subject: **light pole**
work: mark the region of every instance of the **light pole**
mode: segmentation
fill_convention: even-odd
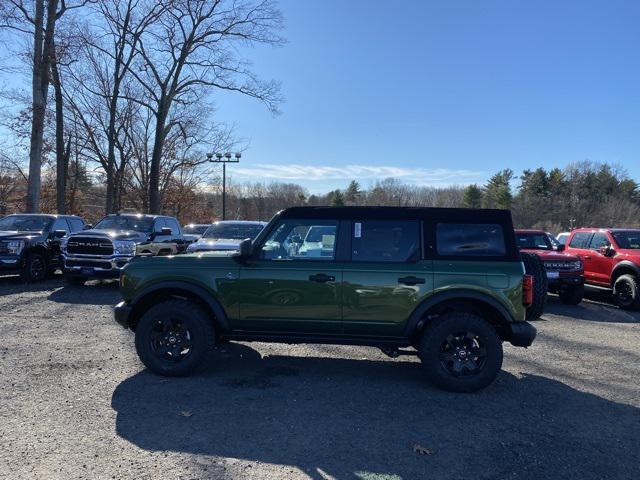
[[[226,220],[226,163],[238,163],[241,157],[241,153],[237,152],[232,159],[232,154],[228,152],[224,154],[220,153],[208,153],[207,156],[209,162],[216,163],[221,163],[223,166],[223,181],[222,204],[222,220]],[[215,159],[213,158],[215,154]]]

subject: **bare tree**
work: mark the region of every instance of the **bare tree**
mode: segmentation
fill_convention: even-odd
[[[282,16],[272,0],[166,0],[165,10],[158,20],[146,30],[134,46],[140,55],[138,68],[132,68],[131,73],[140,83],[146,91],[145,98],[129,98],[141,104],[153,112],[155,121],[149,175],[149,210],[153,213],[159,213],[161,208],[161,167],[167,139],[173,130],[183,128],[182,120],[171,113],[174,106],[201,102],[206,94],[213,88],[237,92],[257,99],[265,104],[272,112],[276,112],[280,99],[278,82],[261,80],[251,71],[248,61],[238,58],[238,47],[260,44],[278,45],[284,42],[278,33],[282,24]]]
[[[32,66],[32,93],[30,147],[29,152],[29,177],[27,193],[27,204],[26,208],[28,212],[39,212],[43,140],[44,134],[51,64],[54,53],[54,44],[56,23],[68,9],[77,7],[85,4],[87,0],[72,6],[68,5],[66,0],[36,0],[30,3],[23,0],[5,0],[0,11],[0,25],[18,32],[33,36],[33,48],[31,52]]]

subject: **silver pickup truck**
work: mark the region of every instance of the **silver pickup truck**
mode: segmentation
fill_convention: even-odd
[[[136,255],[169,255],[184,252],[189,242],[185,238],[178,222],[174,217],[155,215],[131,214],[113,214],[105,217],[92,228],[71,235],[63,239],[61,246],[61,265],[65,280],[69,284],[80,285],[90,278],[111,278],[118,277],[122,268]]]

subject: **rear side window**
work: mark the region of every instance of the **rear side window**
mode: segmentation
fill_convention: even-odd
[[[169,217],[165,217],[164,219],[166,226],[172,230],[172,234],[174,235],[178,235],[182,232],[181,231],[180,227],[177,221],[173,218]]]
[[[420,256],[420,229],[418,221],[406,221],[382,220],[380,221],[354,221],[352,229],[352,251],[351,260],[356,261],[383,262],[400,262],[417,261]]]
[[[438,256],[504,256],[506,252],[504,233],[501,225],[497,224],[472,224],[438,223],[436,226],[436,244]]]
[[[575,248],[586,249],[588,244],[589,239],[592,233],[588,232],[576,232],[572,238],[569,245],[570,247]]]

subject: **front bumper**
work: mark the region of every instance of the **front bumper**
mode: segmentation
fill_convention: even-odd
[[[122,301],[114,307],[114,317],[117,323],[121,324],[125,328],[129,328],[130,324],[129,325],[129,320],[132,308],[126,304],[126,302]]]
[[[547,277],[549,289],[553,291],[558,291],[583,286],[584,284],[584,276],[581,274],[564,274],[561,272],[559,276],[554,278]]]
[[[0,271],[12,271],[19,270],[22,266],[21,258],[17,255],[9,255],[5,254],[0,256]]]
[[[508,327],[509,329],[509,340],[512,345],[520,347],[527,347],[531,345],[536,337],[537,331],[535,327],[529,323],[524,321],[511,323]]]
[[[78,255],[68,255],[64,254],[61,256],[62,264],[63,274],[87,277],[103,277],[114,278],[119,277],[121,271],[134,256],[116,255],[106,257]]]

